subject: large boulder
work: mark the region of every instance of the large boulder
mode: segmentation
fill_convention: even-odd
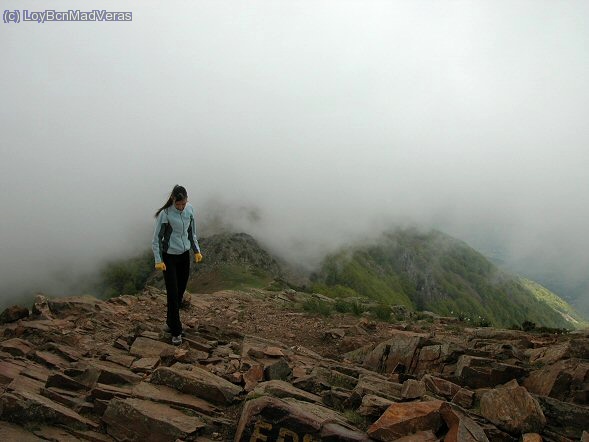
[[[587,382],[589,378],[589,361],[575,359],[559,360],[554,364],[532,372],[524,382],[523,385],[532,393],[544,396],[549,396],[562,401],[567,401],[585,404],[589,402],[589,388]]]
[[[368,430],[369,436],[380,441],[390,441],[421,431],[431,431],[435,433],[442,427],[443,423],[440,413],[440,407],[444,402],[437,400],[422,402],[395,403],[390,406],[377,421],[370,426]]]
[[[456,368],[456,376],[460,384],[466,386],[473,388],[478,388],[493,387],[504,384],[514,379],[519,381],[523,379],[528,372],[526,368],[508,364],[498,363],[491,359],[466,355],[462,355],[458,360]]]
[[[381,373],[406,373],[411,372],[414,364],[414,359],[419,349],[426,341],[426,335],[400,331],[396,331],[393,338],[383,342],[378,345],[365,357],[363,366],[368,369]]]
[[[321,440],[354,441],[370,441],[365,433],[358,431],[346,423],[344,418],[333,411],[320,406],[307,403],[302,403],[295,400],[288,401],[268,396],[264,396],[246,402],[240,418],[234,440],[236,442],[243,442],[255,440],[294,440],[317,441]]]
[[[482,416],[503,430],[513,434],[536,432],[540,433],[546,424],[546,419],[537,400],[532,397],[525,388],[519,385],[517,381],[513,380],[504,385],[488,391],[481,396],[480,407]]]
[[[547,419],[547,424],[544,430],[549,430],[556,434],[576,440],[580,439],[584,430],[587,430],[589,419],[589,407],[560,401],[549,397],[535,396],[543,412]]]

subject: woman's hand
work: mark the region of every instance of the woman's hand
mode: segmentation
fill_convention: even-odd
[[[195,262],[198,263],[201,261],[202,261],[203,257],[201,253],[195,253],[194,258],[195,258]]]
[[[166,266],[164,262],[160,262],[155,264],[155,269],[157,270],[166,271]]]

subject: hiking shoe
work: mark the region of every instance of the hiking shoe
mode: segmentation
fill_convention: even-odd
[[[182,342],[182,337],[180,336],[172,336],[172,337],[171,341],[173,345],[180,345]]]
[[[171,333],[171,330],[167,324],[165,325],[164,325],[163,329],[162,329],[164,333]],[[181,336],[185,336],[185,332],[183,330],[181,333]]]

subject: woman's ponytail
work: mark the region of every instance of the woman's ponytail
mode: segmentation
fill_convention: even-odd
[[[157,218],[161,211],[171,206],[174,201],[181,201],[187,199],[187,192],[184,187],[179,185],[175,185],[166,203],[155,213],[155,217]]]

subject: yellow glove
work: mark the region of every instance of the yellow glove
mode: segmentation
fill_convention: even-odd
[[[201,261],[202,261],[203,258],[202,254],[197,252],[197,254],[196,252],[194,256],[195,258],[195,262],[198,263]]]
[[[155,269],[157,270],[166,271],[166,266],[164,262],[160,262],[155,264]]]

